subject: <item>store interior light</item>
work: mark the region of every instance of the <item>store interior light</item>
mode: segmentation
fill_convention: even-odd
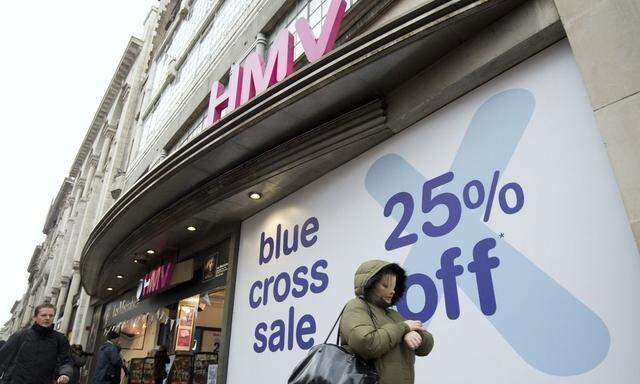
[[[118,279],[123,279],[124,277],[125,276],[121,274],[117,274],[116,277]]]
[[[254,200],[258,200],[262,198],[262,194],[261,194],[257,192],[253,192],[249,193],[249,198],[250,198]]]
[[[186,227],[187,230],[192,232],[197,230],[197,228],[195,226],[191,225]]]
[[[111,287],[107,287],[107,291],[112,291],[115,290]]]
[[[153,249],[147,249],[146,252],[148,255],[152,255],[155,254],[155,250]]]

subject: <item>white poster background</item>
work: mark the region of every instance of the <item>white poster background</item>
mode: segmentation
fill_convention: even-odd
[[[287,322],[289,307],[294,306],[296,322],[303,314],[312,314],[317,324],[315,344],[323,341],[344,303],[353,297],[353,275],[360,262],[371,259],[382,259],[403,264],[411,246],[386,252],[384,243],[397,224],[393,219],[384,217],[382,208],[365,189],[366,172],[376,160],[389,153],[398,153],[426,177],[433,178],[448,171],[471,119],[480,105],[493,95],[509,89],[523,88],[535,95],[536,107],[531,120],[500,180],[518,182],[524,189],[525,205],[518,214],[506,215],[494,206],[488,225],[577,298],[602,319],[610,334],[610,348],[604,360],[590,371],[572,376],[556,376],[537,370],[521,357],[459,288],[460,317],[452,321],[447,316],[442,298],[428,326],[435,338],[435,347],[430,356],[416,359],[416,382],[461,383],[601,383],[605,382],[632,383],[640,377],[637,349],[640,344],[640,310],[637,294],[640,290],[640,260],[619,193],[580,75],[567,42],[562,41],[475,90],[392,138],[244,222],[240,246],[228,374],[228,383],[285,383],[293,368],[307,353],[296,346],[291,350],[257,353],[253,349],[255,327],[261,321],[270,325],[276,318]],[[324,292],[278,302],[270,295],[268,305],[252,309],[249,305],[249,288],[255,282],[304,265],[309,268],[318,259],[328,260],[329,285]],[[261,232],[274,238],[277,224],[290,231],[295,225],[301,226],[309,217],[316,217],[320,224],[317,242],[310,248],[301,247],[293,254],[258,265]],[[431,275],[441,295],[442,283]],[[414,214],[422,214],[417,201]]]

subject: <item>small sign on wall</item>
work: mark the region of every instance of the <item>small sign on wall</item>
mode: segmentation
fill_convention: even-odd
[[[216,277],[216,267],[218,266],[219,252],[214,252],[212,255],[208,256],[204,259],[203,272],[203,281],[207,281],[215,277]]]
[[[228,269],[228,261],[222,259],[220,252],[217,251],[204,258],[203,267],[203,276],[202,280],[206,281],[225,275]]]

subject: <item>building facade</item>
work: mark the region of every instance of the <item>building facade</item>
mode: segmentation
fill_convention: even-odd
[[[29,289],[12,309],[13,317],[4,327],[9,334],[28,324],[35,304],[51,301],[58,308],[56,327],[74,342],[94,351],[109,329],[121,331],[122,355],[132,368],[131,383],[142,382],[156,346],[166,345],[172,355],[170,382],[221,383],[283,382],[312,345],[322,342],[343,305],[353,294],[353,274],[359,263],[372,258],[396,262],[409,271],[407,296],[397,305],[401,314],[427,323],[437,342],[432,356],[416,362],[417,379],[454,382],[515,380],[534,383],[613,380],[629,382],[640,373],[631,360],[640,335],[633,325],[640,312],[633,294],[639,285],[640,195],[639,61],[640,10],[637,1],[501,0],[456,1],[414,0],[160,0],[145,21],[144,37],[131,39],[67,176],[46,218],[44,243],[36,247],[29,266]]]

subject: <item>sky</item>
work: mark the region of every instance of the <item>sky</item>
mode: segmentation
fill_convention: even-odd
[[[151,7],[158,4],[158,0],[75,0],[53,1],[40,0],[36,1],[10,1],[3,4],[3,17],[0,27],[0,125],[4,133],[0,150],[1,183],[0,192],[0,240],[4,261],[0,267],[0,327],[11,317],[10,310],[15,301],[22,297],[27,287],[28,274],[26,270],[35,247],[44,241],[45,236],[42,231],[48,210],[72,164],[81,143],[131,36],[142,37],[143,23]]]

